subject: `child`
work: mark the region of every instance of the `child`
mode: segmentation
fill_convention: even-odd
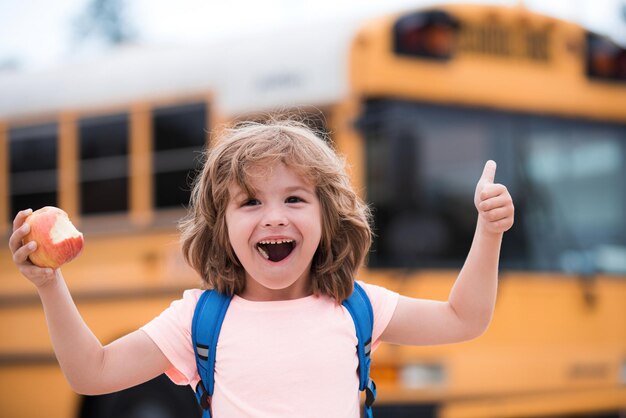
[[[207,151],[206,162],[194,185],[189,214],[181,223],[183,249],[186,260],[198,271],[206,286],[233,296],[219,337],[212,408],[214,417],[359,417],[356,337],[352,320],[340,303],[352,292],[354,278],[367,253],[371,239],[368,209],[351,187],[342,161],[325,142],[304,126],[294,122],[273,122],[265,124],[249,123],[228,131]],[[60,270],[40,269],[27,260],[35,246],[21,244],[29,226],[23,223],[30,210],[17,214],[9,244],[15,261],[22,274],[35,284],[42,300],[56,356],[73,390],[85,394],[101,394],[120,390],[142,383],[164,372],[176,383],[195,386],[199,381],[190,334],[191,320],[201,289],[189,290],[158,317],[140,329],[104,347],[83,322],[69,294]],[[362,283],[372,303],[374,314],[373,346],[382,342],[417,345],[451,343],[478,337],[489,325],[495,302],[499,253],[503,233],[513,225],[514,207],[506,187],[494,183],[496,163],[488,161],[479,180],[474,199],[478,214],[475,236],[466,261],[446,302],[407,298],[380,287]]]

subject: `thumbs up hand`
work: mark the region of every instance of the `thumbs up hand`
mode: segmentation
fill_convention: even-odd
[[[514,208],[512,199],[506,187],[501,184],[495,183],[496,165],[495,161],[489,160],[485,165],[482,175],[477,184],[474,198],[474,202],[479,214],[478,222],[486,231],[496,234],[501,234],[508,230],[512,227],[514,220]]]

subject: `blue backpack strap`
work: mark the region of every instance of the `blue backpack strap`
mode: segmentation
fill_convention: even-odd
[[[366,393],[365,407],[366,417],[373,418],[372,407],[376,397],[376,387],[374,383],[370,378],[371,353],[373,325],[373,312],[370,300],[362,286],[355,282],[352,295],[342,302],[352,317],[355,325],[358,342],[357,346],[357,350],[359,362],[359,390]]]
[[[198,372],[201,379],[196,389],[196,396],[200,405],[203,409],[203,418],[211,418],[211,399],[214,389],[214,371],[217,341],[225,315],[231,300],[229,296],[224,295],[214,290],[206,290],[202,294],[197,303],[192,322],[192,340]]]

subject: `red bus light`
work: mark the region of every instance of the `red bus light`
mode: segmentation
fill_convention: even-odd
[[[432,10],[412,14],[401,17],[394,25],[393,34],[394,51],[396,55],[444,60],[450,59],[454,53],[459,25],[458,21],[444,11]]]
[[[593,33],[588,32],[586,38],[586,65],[587,75],[592,78],[604,80],[609,80],[621,82],[626,82],[626,49],[622,48],[607,38]]]

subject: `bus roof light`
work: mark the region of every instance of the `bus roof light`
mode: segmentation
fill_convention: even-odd
[[[586,54],[586,59],[587,75],[592,78],[613,81],[626,82],[626,50],[613,42],[609,39],[601,36],[594,33],[588,32],[586,38],[587,43]]]
[[[410,14],[402,17],[395,23],[393,31],[394,41],[394,52],[398,55],[445,60],[450,59],[454,53],[456,36],[459,25],[458,21],[446,12],[438,10],[431,10]]]

